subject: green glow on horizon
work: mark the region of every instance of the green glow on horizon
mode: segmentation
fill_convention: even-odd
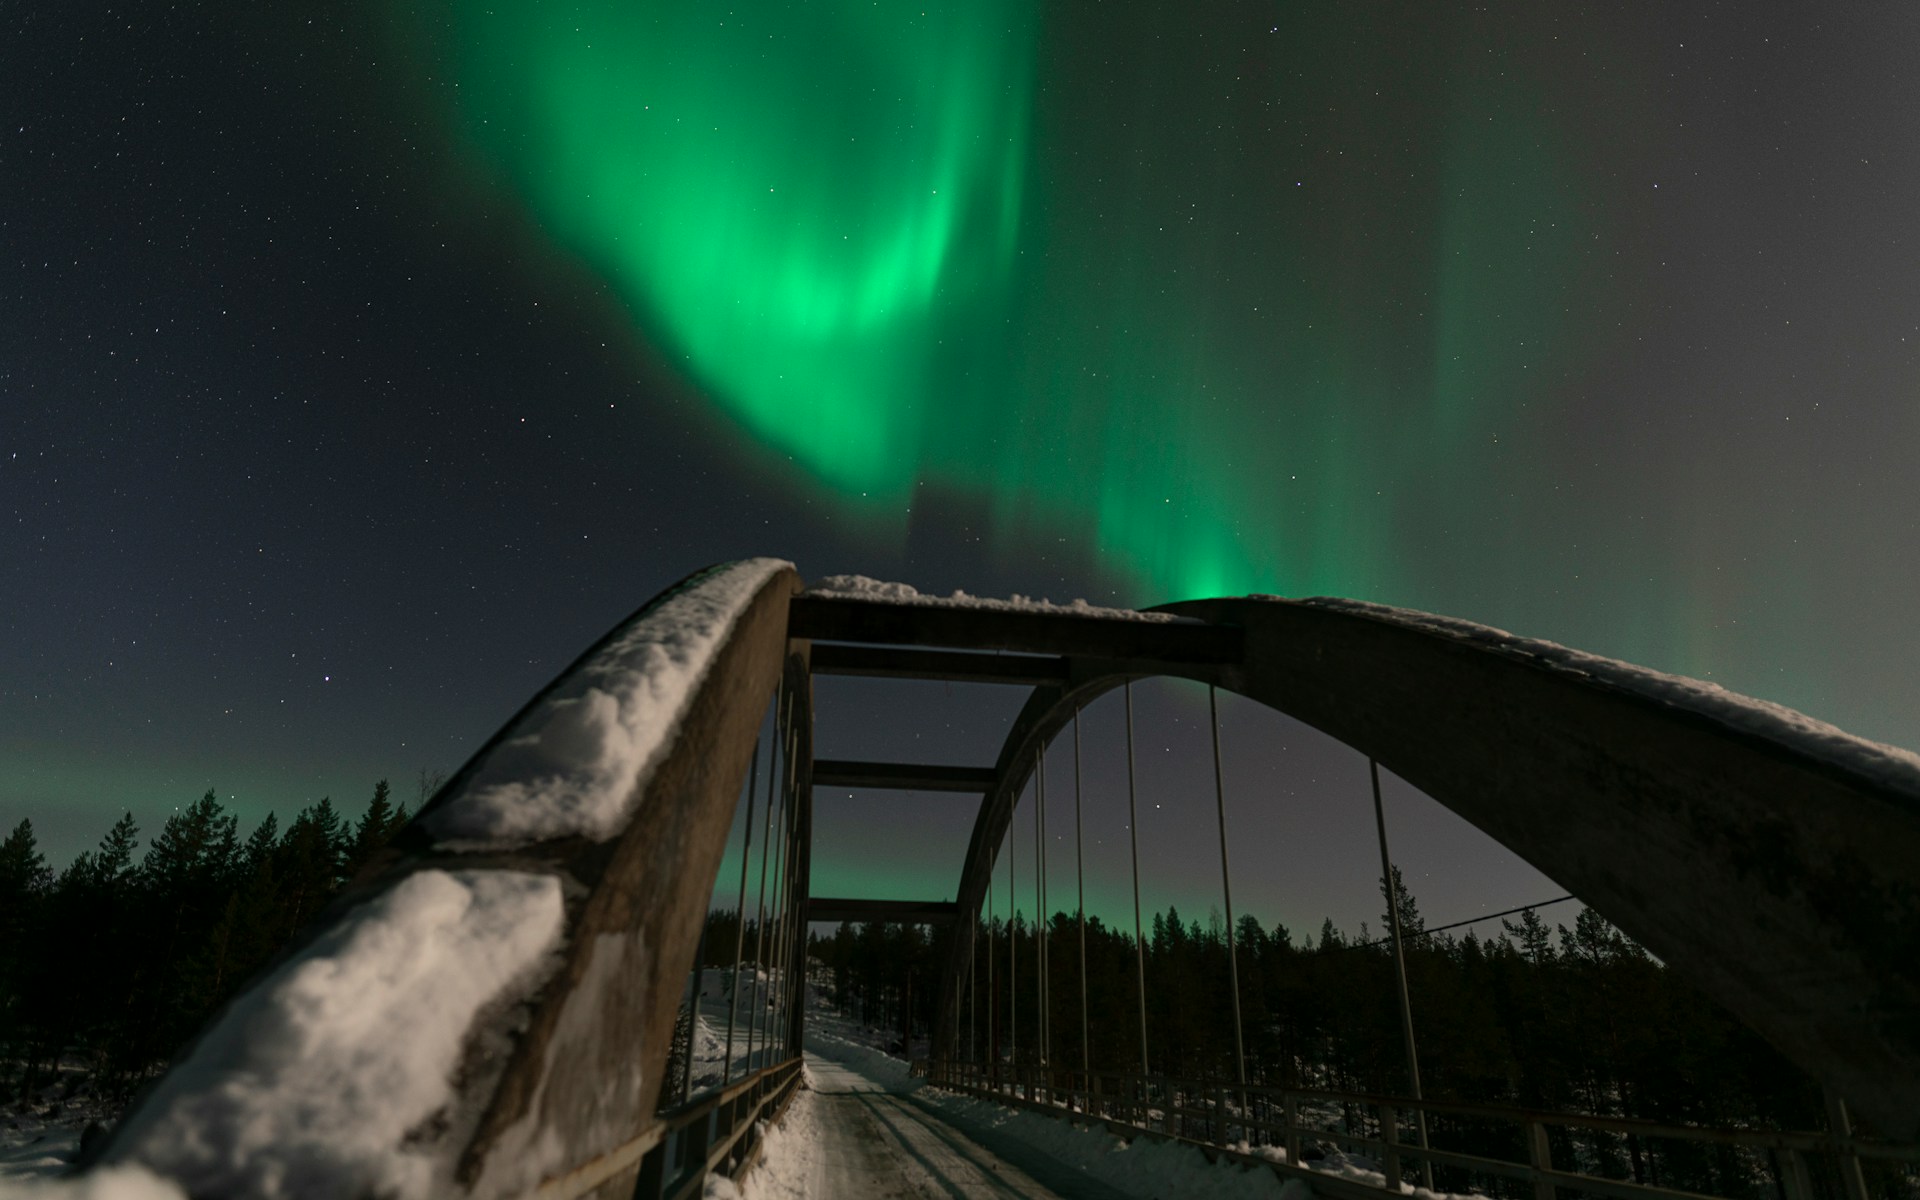
[[[1488,434],[1547,373],[1588,217],[1529,89],[1427,64],[1435,104],[1402,98],[1377,118],[1406,123],[1419,189],[1302,160],[1321,207],[1302,207],[1294,173],[1261,181],[1264,157],[1195,156],[1193,131],[1245,118],[1203,107],[1128,126],[1138,144],[1103,159],[1079,150],[1112,114],[1074,99],[1100,76],[1075,77],[1076,35],[1052,43],[1033,0],[948,0],[908,9],[837,1],[796,6],[753,0],[724,11],[651,0],[449,2],[436,37],[456,85],[455,123],[476,161],[512,187],[550,238],[612,281],[648,338],[684,376],[769,452],[792,459],[870,529],[902,535],[921,484],[982,498],[1011,537],[1058,537],[1091,550],[1144,600],[1260,591],[1351,594],[1411,604],[1432,594],[1404,544],[1409,521],[1444,520],[1489,468]],[[1276,16],[1291,52],[1265,85],[1310,114],[1381,93],[1352,75],[1344,23],[1292,11]],[[1154,164],[1122,188],[1111,177],[1134,160]]]

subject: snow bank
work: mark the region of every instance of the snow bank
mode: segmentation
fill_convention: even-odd
[[[508,735],[483,753],[464,789],[448,802],[423,814],[423,824],[443,845],[468,848],[501,848],[578,834],[602,842],[622,828],[653,770],[671,747],[686,708],[740,614],[771,577],[792,564],[763,557],[719,567],[657,603],[518,719]]]
[[[810,1085],[797,1091],[778,1124],[761,1123],[762,1153],[739,1186],[722,1175],[711,1175],[706,1182],[703,1200],[813,1200],[813,1181],[827,1174],[823,1169],[824,1143]]]
[[[930,1089],[917,1095],[963,1132],[977,1126],[1019,1141],[1127,1195],[1141,1198],[1175,1196],[1197,1200],[1309,1200],[1312,1194],[1304,1180],[1284,1179],[1267,1168],[1252,1168],[1227,1160],[1210,1162],[1196,1146],[1139,1137],[1129,1140],[1110,1134],[1102,1124],[1075,1125],[1065,1118],[1006,1108],[992,1102]]]
[[[191,1053],[128,1118],[109,1146],[105,1165],[137,1164],[165,1174],[194,1194],[253,1197],[426,1196],[445,1189],[442,1134],[464,1114],[453,1112],[453,1079],[481,1009],[523,997],[550,967],[564,923],[559,880],[522,872],[424,870],[365,904],[234,1002]]]
[[[1525,661],[1563,675],[1570,675],[1671,708],[1703,716],[1731,729],[1861,774],[1880,787],[1920,798],[1920,754],[1860,738],[1789,708],[1737,694],[1710,683],[1657,671],[1452,618],[1353,600],[1318,596],[1298,603],[1349,613],[1443,637]]]
[[[1064,605],[1017,595],[1007,599],[980,598],[958,590],[945,597],[924,594],[908,584],[881,581],[858,575],[825,576],[804,594],[811,596],[910,604],[931,607],[982,609],[1063,614],[1162,623],[1183,620],[1171,614],[1141,612],[1136,610],[1095,606],[1080,598]]]

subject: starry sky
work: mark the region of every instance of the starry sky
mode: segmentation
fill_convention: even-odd
[[[356,813],[381,776],[411,801],[419,772],[449,771],[585,644],[659,588],[707,563],[759,553],[946,590],[1132,604],[1237,592],[1344,595],[1438,611],[1725,684],[1899,745],[1920,746],[1920,361],[1920,12],[1901,5],[1338,6],[987,1],[923,4],[335,0],[310,6],[69,2],[0,13],[0,824],[30,816],[56,863],[91,844],[123,808],[149,829],[212,786],[249,822],[327,796]],[[1247,861],[1287,864],[1236,886],[1263,921],[1375,920],[1364,761],[1287,720],[1229,699],[1222,708],[1231,820]],[[1218,863],[1186,805],[1212,801],[1203,690],[1153,684],[1138,696],[1152,895],[1204,912]],[[821,753],[987,762],[1018,700],[1001,689],[822,682]],[[821,796],[821,892],[939,894],[972,819],[949,799]],[[1392,779],[1388,816],[1429,917],[1451,919],[1558,894],[1555,886]],[[1113,815],[1119,721],[1110,704],[1088,713],[1089,787]],[[917,831],[917,847],[883,869],[872,849]]]

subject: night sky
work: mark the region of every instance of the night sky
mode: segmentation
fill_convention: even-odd
[[[409,802],[420,771],[450,771],[576,652],[661,587],[705,564],[758,553],[945,590],[1138,604],[1227,593],[1336,594],[1438,611],[1721,683],[1898,745],[1920,746],[1920,234],[1920,11],[1908,5],[1369,5],[1016,3],[675,5],[619,0],[112,6],[66,0],[0,9],[0,825],[30,815],[52,859],[65,862],[129,807],[148,831],[211,786],[250,822],[327,796],[355,814],[382,776]],[[1379,920],[1364,760],[1281,718],[1229,700],[1224,733],[1240,907],[1294,926]],[[1149,902],[1204,906],[1216,881],[1203,690],[1154,684],[1140,693]],[[949,895],[972,814],[950,798],[821,797],[820,893]],[[821,754],[987,762],[1019,697],[994,689],[822,682]],[[1558,890],[1408,788],[1388,781],[1397,850],[1433,921],[1545,898]],[[1117,700],[1087,716],[1108,842],[1119,780]],[[1110,908],[1125,866],[1096,852],[1094,890]]]

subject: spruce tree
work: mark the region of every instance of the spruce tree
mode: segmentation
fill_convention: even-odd
[[[376,783],[372,799],[354,830],[343,868],[343,875],[349,879],[353,878],[385,843],[394,829],[394,814],[388,781],[382,778]]]
[[[274,871],[279,880],[284,901],[276,940],[283,941],[315,916],[331,896],[339,882],[343,836],[338,815],[325,797],[314,805],[300,811],[275,850]]]
[[[52,884],[52,874],[38,848],[30,821],[23,819],[0,846],[0,1057],[17,1056],[21,1004],[26,984],[26,973],[31,962],[31,937],[41,906]]]
[[[1410,941],[1425,933],[1425,925],[1414,898],[1405,883],[1400,869],[1397,865],[1392,868],[1392,902],[1397,909],[1401,935]],[[1381,917],[1383,934],[1390,936],[1393,930],[1392,919],[1393,913],[1383,913]],[[1387,896],[1386,880],[1382,878],[1380,882],[1383,899]]]

